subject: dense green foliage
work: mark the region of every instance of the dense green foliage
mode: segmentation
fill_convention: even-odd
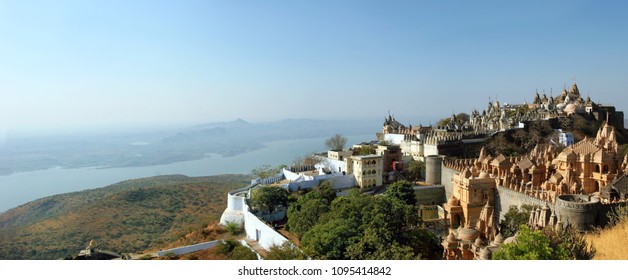
[[[248,248],[244,246],[235,240],[225,240],[224,242],[217,245],[216,250],[217,253],[225,255],[228,260],[256,260],[258,259],[256,254]]]
[[[291,203],[288,212],[288,221],[286,225],[286,228],[299,237],[311,229],[318,221],[321,216],[329,211],[331,206],[331,202],[336,198],[336,194],[331,185],[328,181],[323,181],[318,187],[304,195],[300,196],[297,200]]]
[[[413,188],[413,184],[409,182],[404,180],[400,180],[389,185],[386,191],[386,195],[400,200],[404,202],[408,205],[414,206],[417,202],[416,196]]]
[[[528,226],[522,225],[518,233],[516,242],[502,245],[497,252],[493,255],[493,259],[498,260],[565,260],[569,259],[566,249],[562,247],[553,247],[548,237],[544,235],[542,231],[538,230],[531,230]]]
[[[326,180],[322,180],[319,184],[314,190],[315,192],[319,193],[321,197],[330,203],[335,199],[337,198],[337,196],[336,192],[333,187],[333,185],[330,181]]]
[[[91,239],[95,240],[99,248],[119,252],[134,252],[155,249],[178,240],[193,230],[201,230],[210,223],[218,221],[226,203],[226,193],[250,182],[251,177],[243,175],[225,175],[206,177],[190,177],[179,175],[173,175],[123,181],[107,187],[42,198],[10,210],[0,215],[0,259],[56,259],[74,255],[84,248]]]
[[[442,119],[437,122],[437,126],[441,127],[442,126],[446,126],[453,120],[450,118],[444,118]]]
[[[268,213],[274,212],[278,206],[282,205],[285,206],[288,204],[288,191],[282,188],[278,187],[261,187],[256,189],[252,192],[251,199],[251,204],[252,208],[256,210],[261,211]]]
[[[437,258],[442,250],[439,246],[435,236],[417,227],[418,216],[413,206],[407,205],[404,201],[391,196],[376,196],[362,195],[357,189],[346,196],[337,198],[332,202],[330,211],[322,215],[314,226],[304,234],[301,240],[301,247],[308,256],[317,259],[404,259]]]
[[[547,228],[543,229],[543,234],[549,238],[551,246],[554,248],[560,247],[565,249],[570,260],[589,260],[594,258],[596,252],[595,248],[587,243],[585,236],[572,226],[568,226],[560,229]]]
[[[519,208],[516,206],[511,206],[508,211],[504,216],[504,219],[500,223],[500,230],[502,234],[505,238],[512,236],[519,230],[521,225],[524,225],[528,222],[532,208],[532,206],[528,205],[523,205]]]
[[[501,246],[497,252],[493,255],[493,259],[500,260],[585,260],[592,259],[595,254],[595,249],[586,242],[585,237],[572,227],[568,227],[556,230],[551,228],[546,228],[542,230],[531,230],[527,225],[522,225],[516,237],[516,242],[505,244]]]
[[[330,210],[329,202],[321,197],[319,193],[315,192],[311,192],[301,197],[295,202],[291,204],[288,210],[288,222],[285,227],[290,230],[290,231],[300,237],[312,228],[317,223],[319,218]]]
[[[411,160],[408,164],[406,168],[406,175],[410,178],[414,180],[417,180],[424,177],[425,169],[425,162],[421,161]]]
[[[369,155],[374,154],[376,153],[376,149],[374,146],[370,145],[364,145],[362,146],[353,148],[353,155]]]
[[[467,113],[459,113],[459,114],[455,116],[456,120],[456,125],[461,126],[466,122],[469,121],[470,117]],[[452,121],[453,120],[453,116],[451,117],[442,119],[437,122],[437,126],[445,126],[449,125]]]
[[[279,246],[272,246],[268,251],[264,259],[267,260],[306,260],[307,257],[300,249],[289,242],[285,242]]]

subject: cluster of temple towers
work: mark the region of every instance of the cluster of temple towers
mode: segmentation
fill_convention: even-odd
[[[525,197],[536,206],[530,215],[530,225],[536,227],[572,225],[583,230],[600,222],[599,213],[605,204],[626,203],[626,194],[621,194],[622,189],[614,187],[618,182],[625,180],[628,169],[628,156],[620,159],[614,128],[606,123],[598,132],[596,138],[587,138],[560,151],[552,144],[539,144],[526,156],[508,157],[503,155],[491,156],[483,147],[478,158],[472,159],[450,159],[443,162],[444,167],[458,172],[451,177],[452,194],[443,206],[449,223],[450,235],[443,242],[446,259],[481,259],[491,252],[484,250],[496,247],[504,238],[498,238],[498,228],[499,215],[495,213],[497,199],[507,200],[506,196],[498,198],[497,194],[498,188],[502,188],[501,194],[514,193],[519,197]],[[614,192],[616,197],[604,197]],[[501,205],[514,203],[499,201]]]

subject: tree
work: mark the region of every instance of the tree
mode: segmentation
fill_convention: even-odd
[[[571,225],[567,225],[566,227],[557,229],[549,228],[543,228],[543,234],[549,238],[551,246],[554,248],[560,247],[566,250],[570,260],[591,260],[595,256],[596,250],[594,247],[587,242],[585,236],[582,234]]]
[[[298,247],[287,241],[280,245],[275,245],[271,247],[268,251],[267,255],[265,256],[265,260],[306,260],[307,257]]]
[[[346,259],[345,255],[346,247],[357,239],[357,228],[351,226],[342,219],[334,219],[326,223],[318,224],[305,234],[301,240],[301,244],[306,254],[316,259],[339,260]]]
[[[609,226],[614,226],[616,225],[628,216],[628,205],[618,205],[620,206],[613,207],[606,215],[609,220]]]
[[[251,171],[252,174],[262,179],[268,178],[274,176],[279,173],[279,171],[286,165],[280,165],[276,167],[272,167],[268,164],[264,164],[264,165],[259,166],[252,170]]]
[[[390,197],[398,199],[409,205],[414,206],[417,201],[415,193],[413,187],[412,183],[402,180],[393,183],[389,185],[386,191],[386,195]]]
[[[324,161],[325,160],[321,157],[320,157],[313,153],[305,155],[296,157],[291,164],[296,165],[309,165],[313,166]]]
[[[274,212],[279,205],[287,205],[288,199],[288,191],[282,188],[278,187],[262,187],[253,191],[251,199],[251,204],[254,209],[270,213]]]
[[[560,247],[553,248],[550,239],[539,230],[531,230],[528,226],[522,225],[517,236],[516,242],[505,244],[504,243],[493,256],[493,260],[568,260],[569,256],[567,252],[564,248]]]
[[[445,118],[443,119],[442,119],[437,122],[437,126],[446,126],[451,122],[451,118]]]
[[[227,259],[232,260],[256,260],[258,259],[256,254],[248,248],[242,245],[236,240],[230,239],[218,244],[216,247],[216,252],[224,255]]]
[[[366,155],[375,154],[376,152],[376,150],[374,146],[368,145],[364,145],[357,147],[353,148],[353,154],[356,155]]]
[[[330,209],[328,200],[323,199],[317,192],[311,192],[299,198],[296,203],[291,204],[288,213],[288,220],[286,227],[293,233],[300,237],[316,225],[320,217],[325,213],[329,212]]]
[[[504,215],[504,219],[500,222],[500,226],[501,232],[504,237],[509,237],[514,235],[520,227],[528,222],[532,208],[532,206],[528,205],[522,205],[520,210],[517,206],[510,206],[508,212]]]
[[[319,193],[322,198],[328,201],[329,205],[337,196],[336,192],[333,188],[333,183],[328,180],[324,180],[319,183],[319,184],[314,190],[314,191]]]
[[[587,243],[585,237],[577,231],[574,227],[568,226],[564,228],[556,229],[549,227],[539,230],[532,230],[525,225],[522,225],[516,237],[515,242],[502,245],[493,257],[493,259],[512,260],[588,260],[593,258],[596,252],[595,248]]]
[[[335,135],[325,141],[325,145],[327,146],[329,150],[335,151],[339,151],[343,150],[347,142],[347,138],[339,134],[335,134]]]
[[[460,114],[456,115],[456,120],[457,118],[458,124],[460,124],[461,125],[470,120],[470,116],[466,113],[462,112],[464,113],[458,113]]]
[[[313,258],[319,259],[412,259],[438,257],[442,251],[439,246],[437,238],[426,231],[417,227],[418,221],[418,215],[413,206],[406,204],[403,200],[387,196],[374,196],[364,195],[357,192],[351,192],[347,195],[333,200],[330,211],[320,217],[318,223],[302,236],[301,242],[304,252]],[[435,253],[435,257],[429,253]]]
[[[406,174],[411,178],[416,180],[417,179],[422,178],[425,171],[425,163],[422,161],[411,160],[408,164],[406,168]]]
[[[314,226],[315,226],[322,215],[329,212],[331,203],[336,197],[336,194],[331,183],[328,181],[322,181],[314,190],[298,198],[295,202],[291,203],[288,212],[288,220],[286,227],[289,231],[300,237],[302,236]]]

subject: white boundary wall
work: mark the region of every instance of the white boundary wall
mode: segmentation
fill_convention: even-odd
[[[213,240],[215,241],[206,242],[187,246],[160,251],[157,253],[158,257],[162,257],[169,253],[173,253],[176,255],[181,255],[203,250],[215,247],[217,245],[221,242],[224,242],[221,240]]]
[[[249,239],[257,241],[264,249],[268,250],[275,245],[279,246],[288,240],[273,228],[262,221],[256,216],[249,211],[248,206],[245,206],[244,217],[244,226],[247,237]]]

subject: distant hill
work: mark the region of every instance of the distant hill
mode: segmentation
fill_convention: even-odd
[[[68,135],[57,137],[46,137],[27,139],[8,139],[0,144],[0,169],[0,175],[8,175],[14,173],[58,167],[66,168],[99,167],[126,167],[155,165],[200,159],[209,154],[219,154],[223,156],[232,156],[263,148],[265,142],[280,140],[329,137],[337,133],[345,135],[355,135],[374,134],[382,128],[379,122],[362,120],[344,121],[300,119],[290,119],[276,122],[250,123],[241,119],[229,122],[219,122],[203,124],[191,127],[145,133],[141,132],[115,135]]]
[[[0,259],[56,259],[75,255],[93,239],[100,248],[118,252],[134,252],[151,249],[172,243],[194,231],[205,228],[208,224],[217,222],[226,204],[226,193],[231,190],[248,184],[252,178],[247,175],[224,175],[205,177],[189,177],[181,175],[171,175],[129,180],[101,188],[52,196],[36,200],[8,211],[0,215]]]

